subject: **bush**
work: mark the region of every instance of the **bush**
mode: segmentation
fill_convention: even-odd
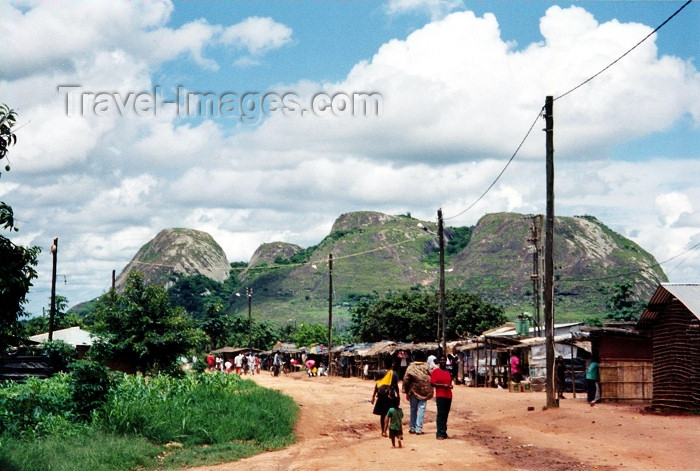
[[[59,435],[70,434],[74,432],[70,419],[74,416],[70,392],[70,381],[67,374],[58,374],[48,379],[29,378],[23,383],[10,382],[0,385],[0,434],[6,436],[31,439],[55,433]]]
[[[52,369],[57,372],[63,372],[67,371],[67,366],[77,359],[77,351],[73,346],[61,340],[52,340],[43,344],[42,347],[44,354],[48,356]]]
[[[111,384],[110,374],[107,368],[103,365],[94,361],[81,360],[70,365],[71,391],[71,395],[75,408],[76,413],[83,418],[87,418],[91,416],[92,411],[98,409],[105,403]]]

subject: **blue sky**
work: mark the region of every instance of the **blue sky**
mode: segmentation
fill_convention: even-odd
[[[119,273],[142,245],[166,227],[189,227],[210,232],[233,261],[247,261],[260,244],[279,240],[307,246],[322,240],[339,214],[366,209],[433,220],[440,206],[448,219],[471,205],[498,175],[535,119],[547,94],[559,95],[608,65],[684,4],[676,1],[453,1],[411,0],[375,1],[94,1],[0,2],[0,34],[10,42],[1,52],[0,100],[19,111],[18,145],[9,153],[12,170],[0,180],[0,198],[13,206],[21,227],[14,242],[42,246],[38,277],[27,309],[36,314],[46,305],[50,286],[50,241],[59,236],[59,291],[72,305],[106,292],[113,268]],[[697,69],[700,11],[694,2],[640,47],[588,85],[555,102],[556,213],[564,216],[591,214],[652,252],[660,262],[676,256],[663,266],[672,281],[700,281],[700,250],[686,251],[700,243],[699,161],[700,79]],[[122,99],[159,90],[167,102],[177,90],[212,94],[217,99],[254,93],[293,97],[300,111],[318,94],[377,93],[382,99],[379,112],[366,117],[272,112],[251,124],[235,118],[177,114],[171,104],[142,117],[130,102],[121,112],[115,106],[68,117],[65,96],[57,88],[68,84],[81,92]],[[492,190],[471,210],[449,220],[450,225],[471,225],[488,212],[543,213],[545,204],[542,124],[537,123],[518,156]]]

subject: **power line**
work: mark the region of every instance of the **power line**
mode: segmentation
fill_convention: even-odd
[[[555,101],[573,92],[594,79],[610,68],[639,46],[660,29],[692,2],[694,0],[687,0],[687,2],[683,5],[645,37],[619,57],[595,74],[566,92],[554,98]],[[449,217],[445,217],[444,220],[453,219],[462,215],[474,207],[493,187],[505,172],[530,134],[536,123],[542,113],[543,107],[518,147],[506,164],[503,169],[489,186],[472,204],[462,211],[455,215]]]
[[[237,270],[241,271],[248,270],[263,270],[272,269],[293,268],[308,265],[324,264],[328,262],[327,258],[322,260],[301,262],[284,264],[276,263],[278,264],[266,265],[257,267],[253,266],[239,267],[231,267],[230,270]],[[406,240],[363,251],[345,255],[338,256],[334,256],[334,260],[338,260],[355,257],[383,250],[413,242],[417,239],[414,238],[408,238]],[[162,267],[176,269],[176,265],[161,264],[157,263],[132,260],[132,263],[143,265]]]
[[[594,79],[610,68],[630,53],[654,34],[666,24],[682,10],[690,4],[694,0],[689,0],[677,10],[674,13],[658,26],[650,33],[619,57],[595,74],[582,82],[568,91],[554,98],[555,101],[566,96]]]
[[[518,146],[504,167],[495,179],[483,193],[468,207],[459,213],[455,215],[448,217],[444,217],[443,220],[453,219],[460,216],[468,211],[472,208],[488,193],[501,177],[514,159],[526,141],[535,125],[542,115],[542,111],[544,108],[543,106],[530,127]]]
[[[638,274],[646,270],[649,270],[660,266],[688,253],[700,247],[700,242],[699,242],[688,249],[663,261],[652,264],[646,265],[637,269],[631,270],[613,275],[608,275],[603,277],[593,278],[578,278],[574,277],[562,278],[561,281],[566,281],[570,282],[575,281],[581,282],[600,281]]]

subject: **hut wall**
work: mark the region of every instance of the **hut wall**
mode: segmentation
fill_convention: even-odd
[[[653,394],[653,356],[652,339],[648,336],[610,332],[595,338],[594,342],[600,358],[601,397],[606,400],[619,401],[651,401]]]
[[[601,393],[601,399],[617,401],[650,401],[652,398],[653,384],[653,365],[651,361],[605,361],[601,360],[600,369]]]
[[[651,363],[653,359],[653,351],[651,338],[647,336],[636,336],[608,334],[600,337],[596,342],[597,349],[602,363],[608,360],[617,361],[647,361]]]
[[[691,391],[693,404],[693,410],[696,412],[700,411],[700,320],[693,316],[693,318],[686,332],[688,338],[692,369]]]
[[[691,411],[700,410],[700,394],[698,383],[700,379],[700,348],[698,344],[700,337],[700,326],[697,319],[682,303],[674,299],[666,307],[654,326],[653,337],[653,392],[652,407],[657,408]]]

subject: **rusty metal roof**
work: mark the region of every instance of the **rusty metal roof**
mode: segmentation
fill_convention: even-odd
[[[663,311],[664,307],[675,298],[679,301],[695,316],[700,320],[700,283],[661,283],[652,297],[648,305],[640,317],[638,325],[643,325],[655,322],[659,313]]]

